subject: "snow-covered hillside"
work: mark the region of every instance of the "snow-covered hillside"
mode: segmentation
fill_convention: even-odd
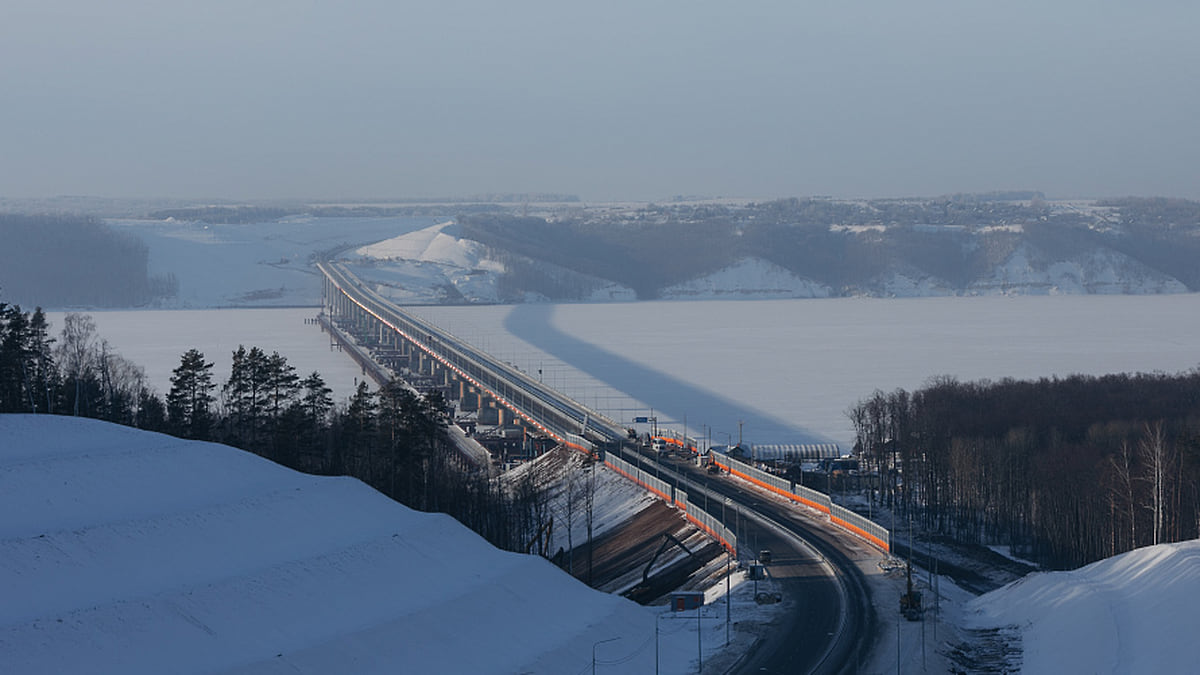
[[[1098,248],[1080,252],[1067,258],[1056,258],[1023,243],[986,277],[971,283],[965,293],[975,295],[1008,294],[1032,295],[1051,294],[1120,294],[1139,295],[1188,292],[1187,287],[1178,280],[1151,269],[1131,258],[1111,250]]]
[[[661,298],[666,300],[683,299],[752,299],[829,297],[832,291],[827,286],[799,277],[777,265],[755,258],[745,258],[735,264],[703,277],[669,287],[661,293]]]
[[[599,653],[605,664],[630,655],[629,667],[642,673],[653,670],[656,613],[621,598],[590,590],[541,558],[500,552],[447,516],[413,512],[353,479],[305,476],[227,446],[176,439],[90,420],[49,416],[0,415],[0,662],[0,673],[211,673],[580,672],[589,669],[596,640],[621,639]]]
[[[636,296],[632,290],[611,282],[513,254],[505,254],[508,265],[491,256],[483,244],[460,236],[460,227],[453,222],[445,222],[357,249],[346,263],[360,278],[374,286],[377,292],[401,304],[490,304],[502,302],[545,302],[548,297],[511,280],[522,275],[522,270],[534,270],[540,280],[553,279],[550,284],[568,288],[569,299],[597,302],[635,300]]]
[[[497,263],[487,259],[484,248],[480,243],[458,237],[458,229],[452,222],[445,222],[356,249],[355,253],[362,256],[385,260],[406,260],[439,264],[463,268],[483,268],[498,271],[503,268]]]
[[[1200,624],[1200,540],[1142,548],[1068,572],[1036,573],[968,602],[966,627],[1002,640],[1005,632],[1019,637],[1020,672],[1034,674],[1081,673],[1175,673],[1196,672],[1194,639]]]

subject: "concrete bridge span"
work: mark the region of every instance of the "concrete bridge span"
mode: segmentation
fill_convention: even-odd
[[[462,409],[479,409],[481,421],[500,425],[515,424],[534,429],[572,447],[587,451],[619,445],[628,435],[624,427],[430,323],[412,315],[364,285],[350,272],[336,262],[320,262],[316,264],[324,276],[323,310],[337,323],[350,329],[382,362],[406,366],[410,371],[429,378],[453,400],[458,400]]]

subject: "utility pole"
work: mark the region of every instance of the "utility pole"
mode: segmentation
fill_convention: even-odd
[[[726,607],[727,611],[726,622],[726,648],[730,643],[731,609],[730,579],[731,573],[730,567],[731,565],[732,553],[727,550],[726,553],[727,557],[726,576]]]

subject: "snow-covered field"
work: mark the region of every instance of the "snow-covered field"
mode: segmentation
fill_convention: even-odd
[[[353,479],[307,476],[227,446],[177,439],[91,420],[56,416],[0,415],[0,616],[0,673],[543,673],[695,672],[701,649],[708,658],[724,646],[724,608],[707,608],[698,640],[695,613],[676,614],[589,589],[540,557],[500,552],[446,515],[413,512]],[[741,593],[735,618],[751,614]]]

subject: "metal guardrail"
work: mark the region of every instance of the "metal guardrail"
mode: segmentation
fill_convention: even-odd
[[[691,504],[686,491],[674,487],[650,474],[644,470],[610,453],[606,453],[604,463],[608,467],[676,507],[684,514],[687,520],[715,539],[730,553],[736,555],[737,547],[737,539],[733,532],[718,519],[695,504]]]
[[[830,522],[840,528],[862,538],[886,553],[890,553],[890,533],[887,528],[847,509],[833,503],[828,495],[761,470],[751,465],[732,457],[713,454],[713,460],[722,470],[789,499],[795,502],[803,504],[830,516]]]

